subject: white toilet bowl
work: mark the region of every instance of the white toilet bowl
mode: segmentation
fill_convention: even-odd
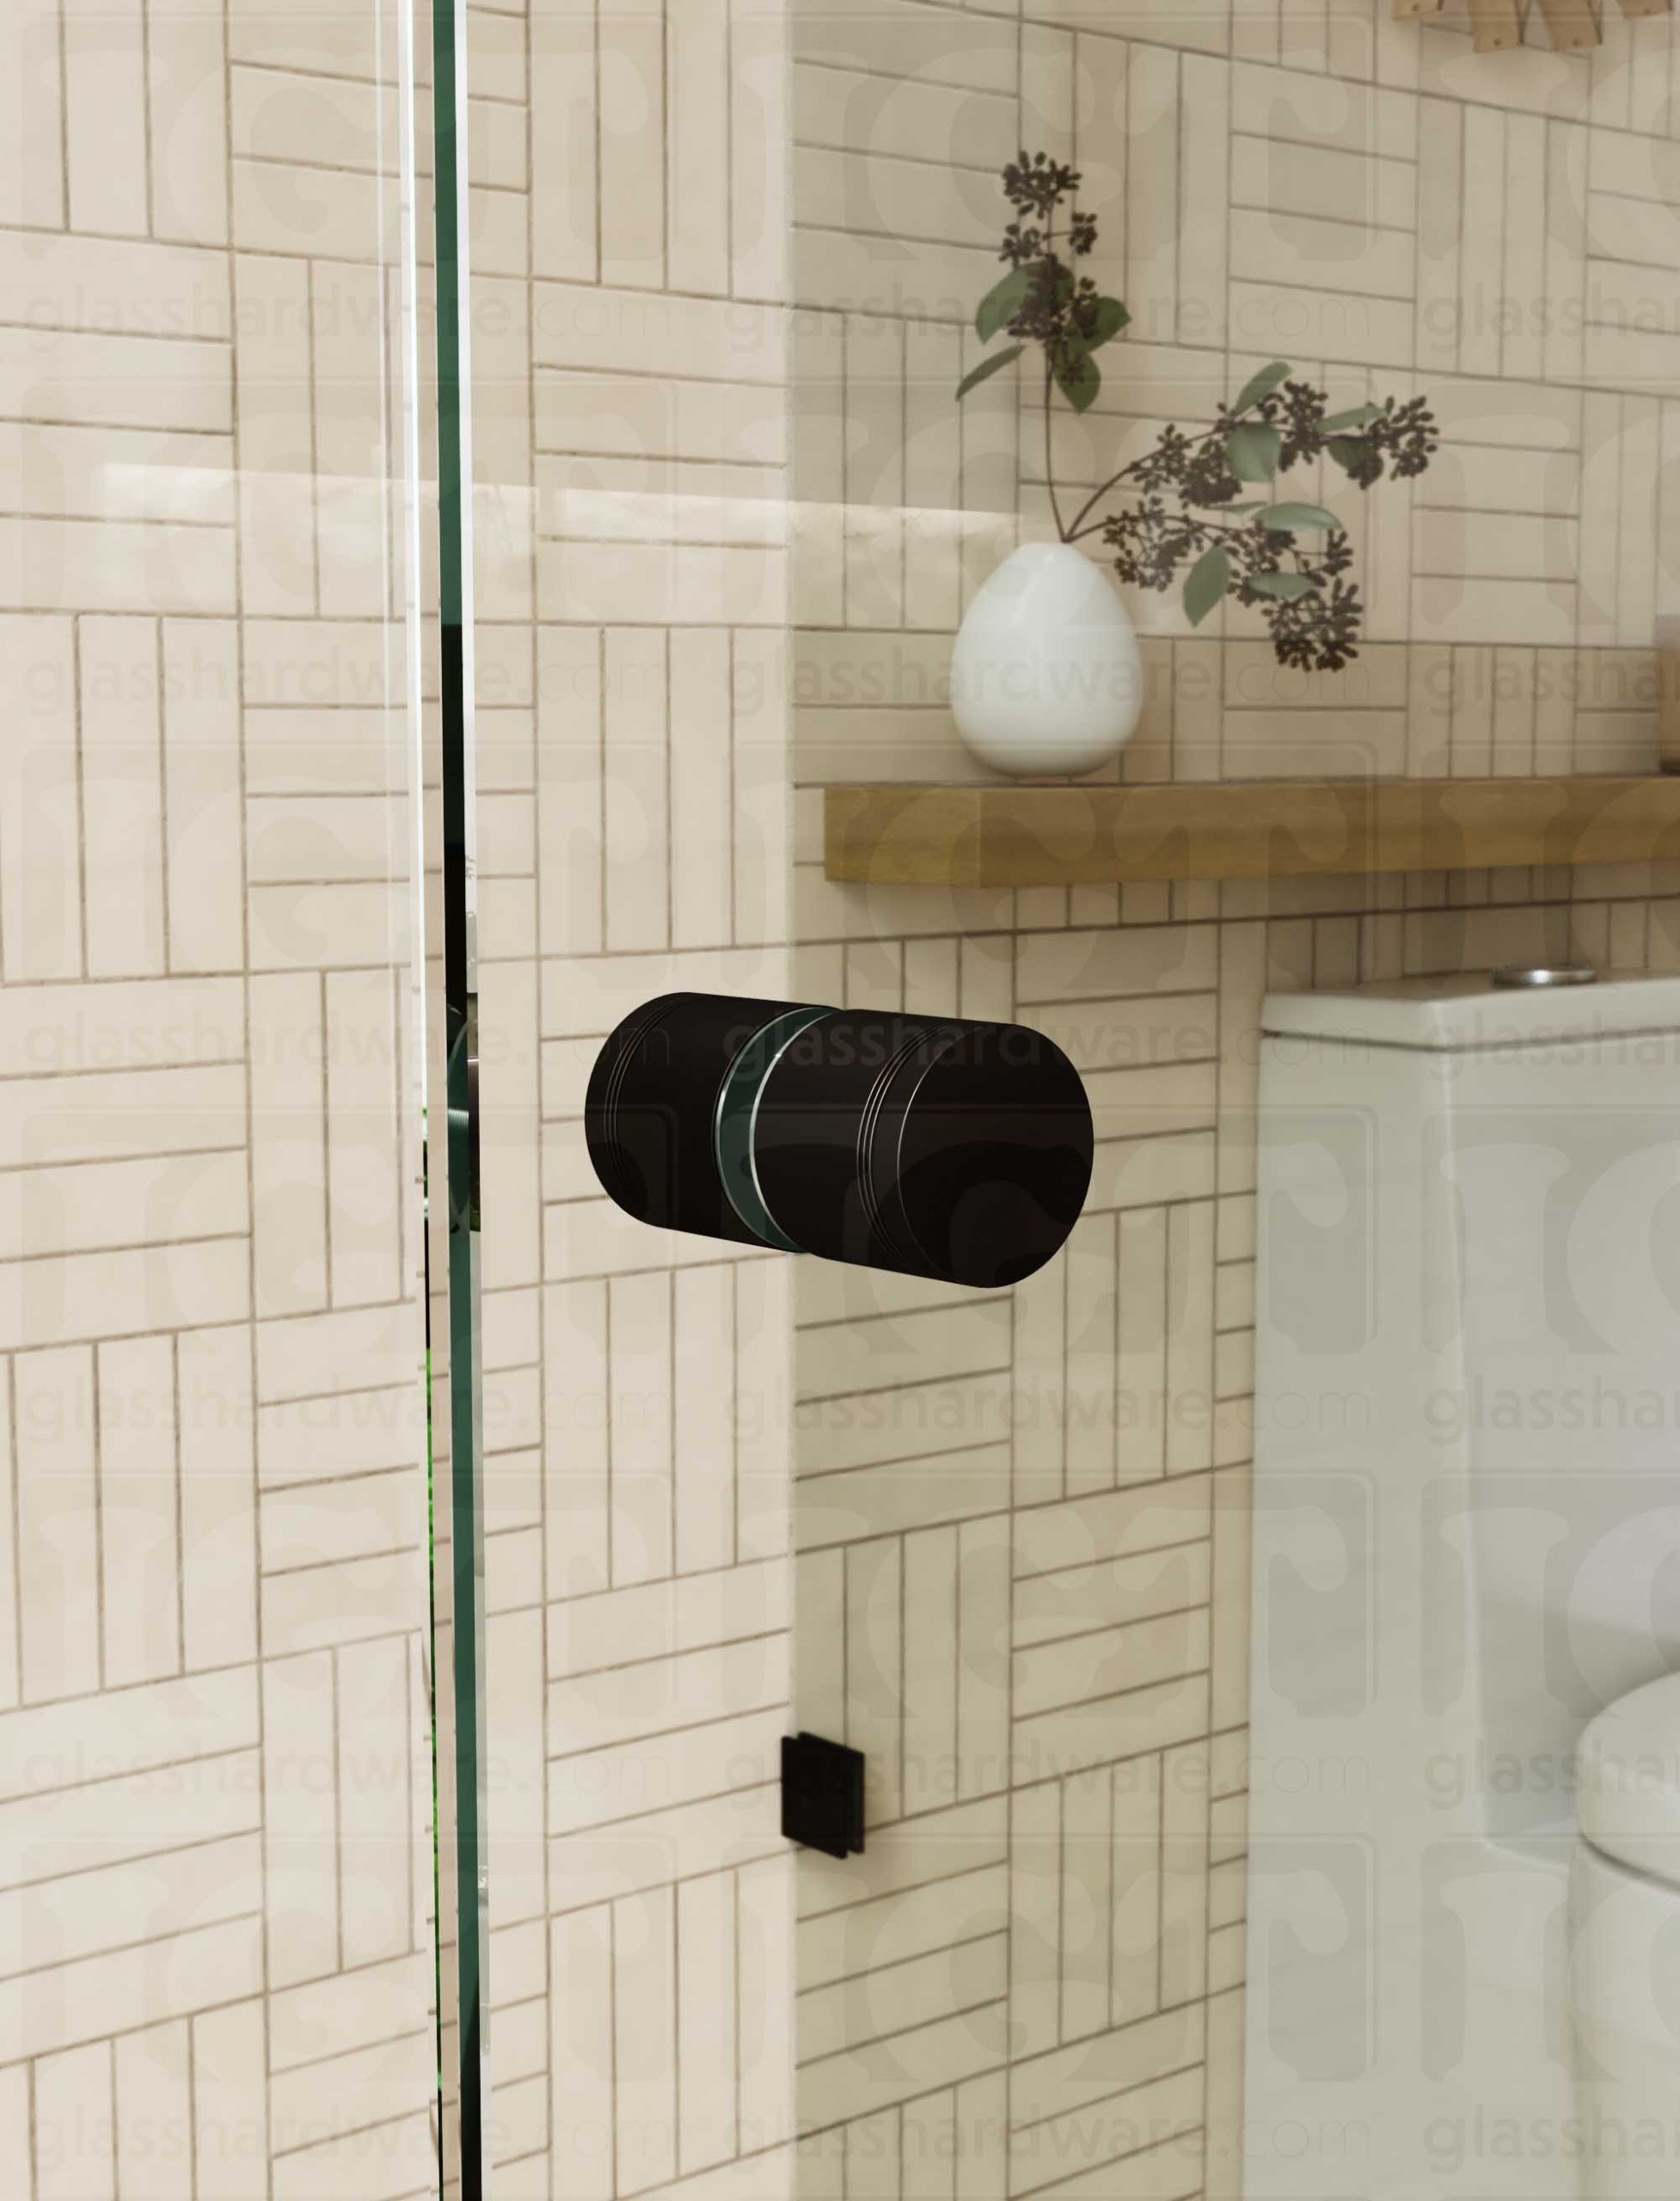
[[[1573,1859],[1570,1894],[1571,1997],[1577,2069],[1577,2103],[1583,2192],[1588,2201],[1676,2201],[1680,2195],[1680,1673],[1648,1683],[1608,1707],[1585,1730],[1577,1762],[1579,1843]]]
[[[1666,1820],[1645,1825],[1613,1809],[1607,1769],[1588,1805],[1590,1850],[1574,1873],[1573,1769],[1588,1723],[1680,1665],[1680,1477],[1675,1474],[1676,1333],[1680,1330],[1679,976],[1606,976],[1597,986],[1517,995],[1471,975],[1268,996],[1260,1059],[1244,2192],[1248,2201],[1583,2201],[1588,2138],[1597,2156],[1592,2197],[1680,2198],[1680,2149],[1652,2131],[1624,2165],[1605,2118],[1680,2118],[1680,2032],[1663,2008],[1669,1917],[1680,1918],[1680,1872],[1665,1869]],[[1590,2100],[1578,2099],[1570,1987],[1570,1895],[1579,1878],[1581,2034],[1594,2034]],[[1630,1806],[1680,1793],[1642,1771]]]

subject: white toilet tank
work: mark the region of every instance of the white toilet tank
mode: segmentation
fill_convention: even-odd
[[[1479,978],[1419,981],[1267,1000],[1260,1082],[1247,2191],[1251,2201],[1579,2194],[1581,2146],[1571,2087],[1565,1926],[1574,1745],[1591,1716],[1680,1660],[1680,978],[1609,975],[1591,988],[1507,992]]]

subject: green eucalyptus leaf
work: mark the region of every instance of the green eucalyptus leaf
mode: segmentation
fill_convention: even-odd
[[[1193,626],[1199,626],[1228,593],[1234,574],[1229,556],[1223,549],[1216,547],[1206,551],[1192,569],[1185,583],[1182,599],[1186,614]]]
[[[984,360],[962,380],[955,392],[959,401],[977,387],[1021,357],[1027,347],[1023,343],[1016,343]]]
[[[1032,281],[1031,267],[1017,267],[1006,275],[983,299],[975,316],[976,334],[983,342],[989,342],[1015,316],[1025,299]]]
[[[1129,325],[1131,317],[1126,306],[1119,300],[1102,296],[1096,302],[1092,333],[1087,340],[1089,348],[1094,350],[1110,341]]]
[[[1287,363],[1275,362],[1256,372],[1244,387],[1230,411],[1238,415],[1276,390],[1291,375],[1292,369]]]
[[[1382,409],[1377,404],[1369,403],[1326,418],[1321,425],[1321,429],[1327,435],[1336,432],[1364,426],[1380,416]]]
[[[1256,594],[1288,602],[1296,602],[1313,592],[1316,584],[1311,576],[1299,573],[1261,573],[1248,576],[1248,586]]]
[[[1278,430],[1260,423],[1242,424],[1231,431],[1227,438],[1228,460],[1233,474],[1241,481],[1269,483],[1276,478],[1283,440]]]
[[[1344,530],[1345,524],[1335,513],[1321,506],[1307,503],[1283,503],[1264,508],[1260,524],[1269,531],[1280,532],[1315,530]]]
[[[1327,439],[1326,447],[1332,457],[1348,473],[1354,474],[1365,463],[1370,447],[1367,444],[1351,437],[1336,435]]]
[[[1101,385],[1101,371],[1084,345],[1071,345],[1055,372],[1055,381],[1076,411],[1082,414],[1094,402]]]

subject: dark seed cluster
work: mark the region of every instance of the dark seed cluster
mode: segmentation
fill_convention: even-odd
[[[1278,363],[1261,371],[1209,428],[1193,434],[1169,424],[1150,450],[1118,471],[1065,520],[1046,445],[1051,499],[1064,542],[1101,534],[1122,581],[1152,591],[1169,590],[1187,565],[1184,601],[1197,624],[1228,594],[1261,612],[1281,663],[1334,671],[1357,656],[1364,618],[1350,542],[1335,513],[1317,504],[1277,505],[1252,494],[1296,469],[1327,460],[1358,489],[1422,475],[1439,446],[1436,421],[1425,400],[1386,399],[1332,414],[1328,395]],[[1035,344],[1044,356],[1046,408],[1054,386],[1079,413],[1089,409],[1102,385],[1096,353],[1125,329],[1130,315],[1071,264],[1093,252],[1098,224],[1076,205],[1079,169],[1025,150],[1002,170],[1003,192],[1016,217],[1005,230],[999,255],[1011,271],[982,303],[976,326],[983,341],[1007,330],[1013,348],[987,359],[964,381],[960,395]],[[1119,513],[1100,509],[1121,492],[1137,500]]]

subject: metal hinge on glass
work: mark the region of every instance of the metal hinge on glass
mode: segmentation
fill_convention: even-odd
[[[603,1045],[589,1082],[584,1120],[590,1157],[603,1188],[634,1218],[659,1227],[982,1288],[1006,1287],[1035,1272],[1059,1251],[1078,1219],[1090,1182],[1094,1149],[1092,1114],[1078,1072],[1049,1037],[1023,1026],[693,994],[657,997],[624,1020]]]

